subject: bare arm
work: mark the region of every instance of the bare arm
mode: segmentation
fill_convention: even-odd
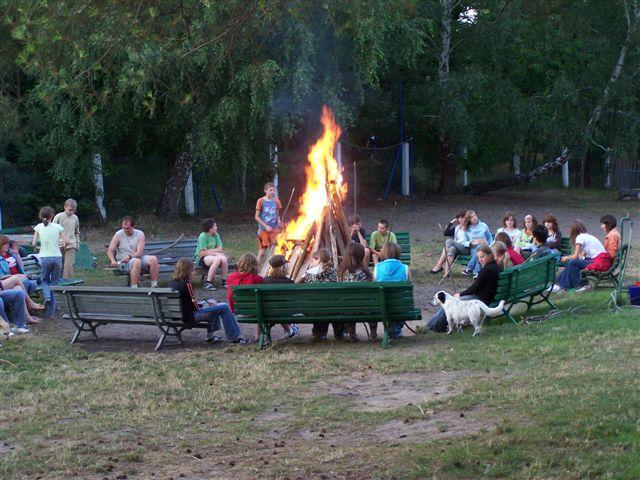
[[[580,258],[582,251],[582,245],[576,242],[573,254],[561,258],[561,262],[565,262],[569,260],[576,259]]]
[[[35,247],[39,238],[39,234],[38,231],[34,231],[34,233],[32,241],[32,246],[34,246]]]
[[[255,217],[254,217],[257,223],[261,225],[267,232],[269,232],[273,229],[263,221],[260,217],[260,211],[256,210]]]
[[[112,266],[116,266],[117,262],[115,258],[115,252],[117,248],[119,243],[119,239],[117,235],[117,234],[113,236],[112,240],[111,240],[107,250],[107,255],[110,261],[111,265]]]
[[[140,239],[138,242],[134,256],[136,258],[142,258],[144,250],[146,239],[145,235],[143,234],[142,234]]]

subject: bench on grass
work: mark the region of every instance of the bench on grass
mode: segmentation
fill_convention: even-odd
[[[197,239],[185,240],[181,240],[175,241],[153,241],[145,242],[144,255],[153,255],[157,257],[159,265],[159,279],[166,279],[170,277],[175,268],[176,263],[182,258],[188,258],[193,259],[197,245]],[[196,275],[203,276],[206,274],[206,270],[196,264]],[[114,269],[115,275],[126,275],[128,278],[128,285],[130,285],[129,274],[119,269]],[[229,262],[229,272],[236,269],[235,263]],[[148,280],[150,275],[141,273],[141,279]]]
[[[60,303],[61,308],[64,312],[61,318],[70,320],[76,326],[76,331],[72,338],[71,343],[76,343],[81,332],[91,332],[97,341],[96,327],[108,324],[148,325],[156,326],[160,331],[160,337],[156,345],[155,350],[161,349],[167,337],[174,337],[182,344],[181,334],[185,329],[196,328],[207,328],[207,322],[188,325],[183,322],[179,293],[166,288],[146,288],[100,287],[56,286],[50,289],[65,297],[65,301]]]
[[[616,287],[618,283],[618,277],[624,272],[629,252],[629,245],[622,245],[621,246],[617,253],[616,257],[613,261],[611,267],[606,271],[581,270],[581,277],[593,283],[592,287],[597,289],[601,282],[605,282],[606,286],[611,286]]]
[[[233,295],[237,320],[242,323],[257,323],[260,330],[258,348],[262,349],[267,344],[271,343],[270,331],[274,325],[284,323],[307,323],[364,322],[377,321],[382,323],[384,327],[382,347],[387,348],[391,331],[391,321],[421,320],[421,312],[414,307],[412,282],[379,282],[347,283],[339,282],[318,284],[277,284],[233,286]]]
[[[35,257],[30,255],[26,257],[22,257],[21,260],[22,261],[25,274],[30,280],[34,280],[38,282],[38,289],[41,290],[41,287],[39,282],[41,277],[41,266]],[[59,281],[61,285],[79,285],[85,282],[83,279],[67,279]]]
[[[527,313],[532,306],[545,302],[556,310],[556,306],[549,300],[555,280],[558,259],[557,255],[549,255],[527,262],[514,267],[509,268],[499,274],[498,285],[495,300],[490,306],[495,308],[502,299],[506,302],[502,312],[514,323],[518,323],[510,313],[512,308],[518,303],[527,303]]]
[[[394,232],[396,236],[397,242],[401,249],[401,260],[403,264],[410,265],[411,259],[411,248],[410,237],[409,232]],[[365,237],[368,245],[370,241],[370,233]],[[369,266],[373,266],[373,262],[371,261]]]

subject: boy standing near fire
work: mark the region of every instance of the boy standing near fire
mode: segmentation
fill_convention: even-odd
[[[267,250],[271,246],[276,245],[277,241],[277,236],[282,225],[279,212],[282,208],[280,201],[276,195],[275,185],[270,181],[264,185],[265,196],[261,197],[257,202],[256,207],[255,219],[258,224],[258,242],[259,250],[257,258],[259,266],[262,262]]]

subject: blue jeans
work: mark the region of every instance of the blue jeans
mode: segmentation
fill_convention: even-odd
[[[50,306],[46,311],[45,316],[52,317],[56,310],[55,297],[53,293],[49,288],[49,286],[54,286],[58,284],[60,280],[62,268],[62,257],[40,257],[41,273],[41,282],[44,298],[50,300]]]
[[[441,306],[431,319],[426,322],[426,328],[435,332],[443,333],[448,330],[448,323],[446,317],[445,311]],[[471,300],[477,298],[473,295],[466,295],[459,298],[462,300]]]
[[[481,267],[481,266],[478,261],[476,253],[477,251],[477,246],[470,248],[470,260],[466,267],[466,270],[474,273],[478,273]]]
[[[8,322],[9,322],[4,306],[7,305],[11,307],[13,323],[15,327],[26,327],[25,312],[25,299],[24,292],[20,289],[0,290],[0,299],[2,302],[2,307],[0,311],[0,316]]]
[[[558,277],[557,284],[564,289],[574,288],[578,288],[583,285],[585,281],[582,280],[579,272],[592,262],[591,258],[583,260],[579,259],[572,259],[567,262],[564,269]]]
[[[392,321],[391,324],[391,332],[392,338],[396,338],[402,336],[402,330],[404,325],[404,321]]]
[[[221,320],[228,340],[232,341],[239,340],[241,333],[237,321],[235,317],[226,303],[219,303],[215,305],[206,306],[195,312],[194,313],[194,318],[198,321],[209,321],[212,325],[206,330],[210,333],[219,329]]]

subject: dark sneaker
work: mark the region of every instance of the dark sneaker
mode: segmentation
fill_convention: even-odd
[[[209,291],[215,291],[216,289],[216,288],[212,282],[204,282],[203,287],[205,289]]]
[[[246,345],[251,343],[251,340],[240,337],[232,342],[232,343],[242,345]]]
[[[214,334],[211,334],[207,336],[205,340],[206,343],[211,343],[218,342],[223,340],[223,338],[219,336]]]

